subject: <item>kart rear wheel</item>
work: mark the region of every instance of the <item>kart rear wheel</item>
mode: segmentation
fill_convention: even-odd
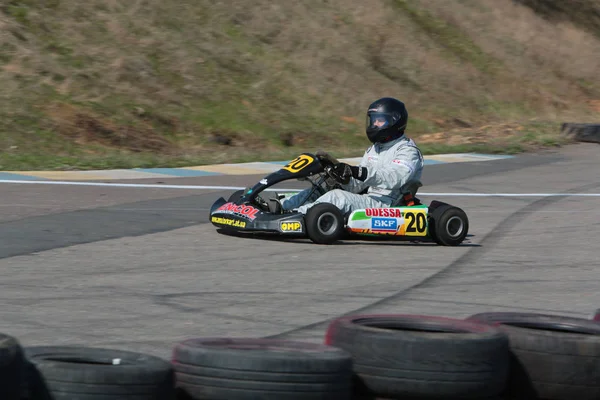
[[[331,204],[325,203],[320,203],[310,208],[307,212],[305,218],[306,229],[308,236],[314,243],[321,244],[330,244],[341,239],[345,232],[344,218],[339,208]]]
[[[469,229],[469,221],[465,212],[461,209],[457,207],[449,205],[442,205],[434,210],[431,214],[429,225],[430,233],[433,239],[437,244],[445,246],[457,246],[464,241]]]

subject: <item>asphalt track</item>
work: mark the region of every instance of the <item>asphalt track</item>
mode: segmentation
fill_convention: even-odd
[[[471,235],[465,244],[456,248],[402,242],[378,241],[349,242],[331,246],[318,246],[304,240],[284,241],[232,237],[218,234],[207,218],[208,207],[218,197],[232,191],[66,186],[0,183],[0,331],[17,336],[23,345],[88,345],[137,350],[169,358],[174,342],[196,336],[274,337],[321,342],[328,320],[345,313],[410,313],[464,317],[480,311],[520,310],[586,316],[600,306],[599,262],[596,258],[600,228],[600,197],[470,197],[469,193],[600,193],[600,175],[596,145],[580,144],[554,151],[502,160],[427,166],[422,192],[455,192],[465,196],[437,198],[463,207],[471,219]],[[168,184],[246,186],[255,182],[260,176],[214,176],[169,179]],[[158,183],[157,178],[137,182]],[[287,187],[300,187],[296,181]]]

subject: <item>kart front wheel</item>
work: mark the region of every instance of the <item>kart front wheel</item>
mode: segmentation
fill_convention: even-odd
[[[465,212],[460,208],[449,205],[443,205],[432,211],[429,223],[429,228],[431,236],[437,244],[445,246],[457,246],[464,241],[469,229],[469,221]]]
[[[344,220],[342,213],[336,206],[326,203],[320,203],[310,208],[305,215],[306,230],[309,238],[315,243],[320,244],[330,244],[341,239],[345,233]]]

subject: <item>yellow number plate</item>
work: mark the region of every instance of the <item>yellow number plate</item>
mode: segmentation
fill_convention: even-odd
[[[314,160],[313,158],[307,155],[301,155],[296,158],[283,167],[283,169],[284,169],[292,173],[296,173],[300,171],[307,166],[311,164]]]
[[[403,212],[404,224],[400,228],[398,234],[402,235],[411,236],[426,236],[427,230],[427,222],[426,215],[425,211],[421,210],[407,210]]]

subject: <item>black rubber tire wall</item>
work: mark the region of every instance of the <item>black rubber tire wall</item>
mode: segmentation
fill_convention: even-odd
[[[511,390],[516,397],[537,396],[542,399],[555,400],[600,400],[600,324],[587,319],[531,313],[501,312],[489,312],[472,315],[466,320],[483,322],[496,326],[509,336],[511,350],[515,358],[515,366],[512,370],[513,375],[512,380],[519,383],[512,386]],[[522,392],[529,389],[530,393]],[[527,325],[531,328],[523,327]]]
[[[167,361],[157,357],[134,352],[110,349],[82,347],[54,346],[25,347],[25,352],[29,366],[27,376],[30,399],[35,400],[144,400],[175,400],[175,392],[174,371],[172,365]],[[120,359],[119,365],[113,365],[114,359]]]
[[[363,396],[371,395],[388,398],[475,399],[498,396],[503,392],[508,377],[509,351],[507,336],[496,328],[466,321],[437,317],[406,315],[354,315],[333,320],[327,331],[325,343],[344,349],[353,355],[357,392]]]
[[[21,383],[23,374],[24,360],[23,351],[17,339],[9,335],[0,333],[0,399],[5,400],[19,400],[21,397]]]
[[[185,340],[174,347],[173,364],[176,370],[177,386],[183,399],[240,400],[254,399],[269,400],[305,400],[312,399],[327,400],[331,399],[350,400],[352,389],[352,358],[346,351],[329,346],[316,344],[266,339],[251,339],[210,338]]]

